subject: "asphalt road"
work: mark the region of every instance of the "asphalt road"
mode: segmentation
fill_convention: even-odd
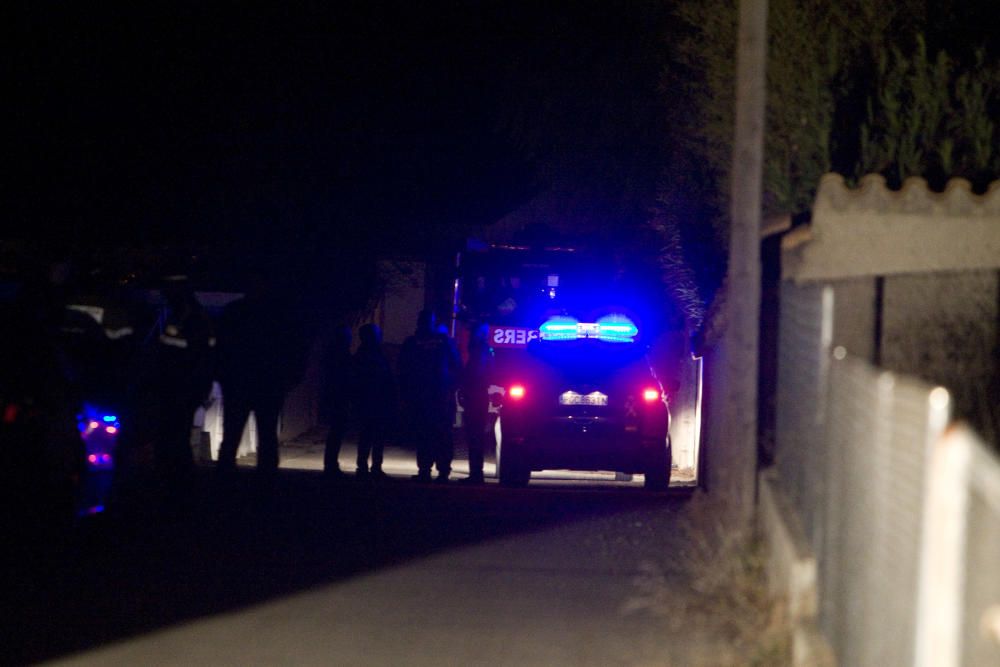
[[[528,489],[419,485],[401,477],[379,484],[349,480],[330,485],[313,471],[282,470],[274,488],[261,489],[248,469],[224,486],[204,469],[183,494],[144,493],[121,511],[62,534],[18,546],[14,566],[7,569],[6,619],[2,655],[5,663],[57,662],[84,665],[220,665],[287,664],[330,665],[515,664],[523,665],[714,664],[706,657],[725,646],[725,638],[710,626],[695,627],[642,610],[629,610],[646,595],[650,569],[660,576],[660,608],[676,599],[680,610],[692,593],[677,557],[685,536],[679,528],[689,504],[684,493],[652,494],[634,486],[611,483],[533,483]]]

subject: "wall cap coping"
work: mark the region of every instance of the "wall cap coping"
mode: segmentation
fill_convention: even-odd
[[[933,192],[922,178],[907,178],[899,190],[889,190],[882,175],[870,174],[861,178],[857,187],[849,188],[840,174],[829,173],[822,176],[814,203],[811,224],[791,230],[782,240],[782,273],[784,279],[799,282],[899,274],[1000,268],[1000,181],[994,181],[983,195],[974,194],[968,180],[956,178],[949,180],[943,192]]]

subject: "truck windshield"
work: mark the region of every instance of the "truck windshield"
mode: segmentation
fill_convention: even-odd
[[[657,279],[647,277],[645,268],[617,260],[608,252],[564,248],[530,249],[492,248],[483,252],[470,252],[463,254],[460,274],[462,287],[458,302],[464,318],[493,324],[536,327],[549,316],[555,314],[571,314],[578,318],[586,318],[596,305],[626,305],[626,311],[649,309],[642,304],[652,302],[659,296],[654,293]]]

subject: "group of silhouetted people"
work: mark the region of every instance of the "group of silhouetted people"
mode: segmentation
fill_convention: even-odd
[[[174,285],[169,280],[163,290],[165,306],[149,363],[145,364],[142,401],[150,406],[145,426],[153,443],[154,467],[160,479],[168,484],[175,480],[183,480],[193,468],[191,433],[194,412],[208,400],[213,380],[220,384],[224,401],[222,441],[219,446],[217,468],[221,477],[235,471],[237,451],[251,412],[257,424],[257,469],[263,479],[273,477],[279,465],[278,420],[287,393],[301,377],[305,362],[305,340],[299,319],[287,303],[258,278],[244,296],[226,305],[217,320],[211,320],[186,280],[178,279]]]
[[[449,480],[454,452],[452,426],[456,410],[456,394],[461,396],[469,445],[470,483],[483,483],[483,450],[489,419],[489,387],[492,381],[492,351],[486,341],[485,328],[476,329],[470,339],[468,363],[463,367],[460,355],[451,338],[438,328],[432,311],[423,310],[418,317],[416,330],[402,345],[395,375],[382,348],[380,331],[375,324],[364,324],[358,331],[360,345],[352,356],[350,330],[343,329],[336,331],[325,363],[326,393],[324,401],[328,407],[330,427],[324,459],[324,473],[332,479],[344,476],[339,464],[339,453],[348,422],[349,406],[353,405],[359,425],[356,476],[361,477],[386,478],[382,467],[385,444],[396,436],[415,445],[418,471],[413,477],[416,481],[445,483]]]
[[[225,398],[225,436],[220,447],[218,468],[221,474],[234,469],[237,448],[250,412],[254,411],[259,429],[259,470],[272,474],[278,467],[277,421],[286,395],[304,371],[306,345],[301,318],[278,292],[258,279],[245,296],[227,305],[215,321],[198,299],[186,275],[179,273],[160,276],[156,291],[139,288],[70,261],[56,261],[46,271],[29,274],[5,306],[2,333],[5,370],[0,392],[5,400],[39,407],[55,436],[40,434],[39,438],[67,443],[47,462],[41,462],[31,474],[43,480],[63,458],[76,460],[76,479],[89,473],[85,459],[113,466],[118,493],[148,487],[147,471],[152,473],[154,485],[175,496],[193,472],[192,425],[197,408],[207,405],[213,381],[219,381]],[[92,453],[93,438],[82,448],[79,435],[96,429],[78,421],[95,410],[100,423],[100,452]]]
[[[122,425],[115,460],[116,474],[127,482],[148,467],[168,494],[180,489],[193,471],[192,425],[197,409],[208,405],[213,382],[219,382],[224,402],[223,431],[216,468],[221,479],[235,472],[237,454],[251,412],[256,418],[258,478],[272,479],[279,466],[278,423],[287,394],[304,374],[308,345],[301,317],[274,288],[258,278],[241,298],[227,304],[217,318],[211,318],[184,275],[162,277],[159,308],[127,294],[109,281],[53,280],[22,292],[10,310],[16,322],[7,322],[11,340],[32,341],[18,346],[27,378],[40,376],[37,384],[52,388],[64,387],[58,403],[69,409],[91,401],[115,412]],[[472,332],[465,366],[452,339],[437,326],[433,313],[427,309],[419,314],[416,330],[402,345],[395,369],[384,352],[379,328],[371,323],[358,328],[358,346],[353,352],[350,328],[336,328],[325,362],[325,404],[330,427],[324,461],[325,475],[340,478],[339,453],[349,424],[355,419],[358,427],[356,477],[384,479],[383,459],[386,443],[403,441],[416,447],[417,480],[447,482],[451,473],[456,400],[461,396],[470,457],[470,482],[483,482],[483,447],[490,424],[488,388],[492,381],[492,353],[483,328]],[[29,353],[35,349],[52,351],[45,365]]]
[[[324,474],[332,480],[344,476],[338,458],[352,412],[357,419],[358,435],[355,475],[360,478],[384,479],[383,460],[386,443],[405,438],[416,448],[417,482],[448,482],[454,454],[452,426],[456,411],[456,396],[461,396],[470,455],[470,483],[483,483],[483,450],[489,424],[489,387],[492,382],[492,350],[488,345],[485,326],[474,330],[470,338],[468,363],[464,365],[452,339],[438,328],[433,312],[426,309],[419,314],[415,333],[407,338],[401,348],[395,374],[383,349],[380,327],[369,322],[358,329],[359,344],[353,354],[351,331],[345,327],[335,329],[324,363],[324,397],[330,425],[324,457]],[[213,377],[220,383],[224,400],[223,435],[216,468],[222,477],[235,470],[237,451],[251,411],[255,415],[257,428],[257,470],[264,479],[274,476],[279,466],[278,420],[286,395],[303,372],[305,341],[298,338],[293,315],[263,289],[251,289],[244,297],[227,305],[214,327],[190,290],[179,288],[164,291],[168,307],[160,338],[156,376],[161,385],[156,394],[158,409],[155,460],[165,478],[182,476],[192,463],[190,440],[191,418],[198,405],[204,402]]]

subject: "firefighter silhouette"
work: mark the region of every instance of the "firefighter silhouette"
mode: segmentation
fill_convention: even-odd
[[[381,346],[381,332],[375,324],[365,324],[359,330],[360,345],[353,357],[353,370],[352,393],[360,425],[357,458],[357,475],[364,476],[370,474],[376,478],[384,478],[385,474],[382,469],[384,446],[395,418],[396,392],[394,378]],[[371,457],[371,467],[369,471],[369,453]]]
[[[484,480],[484,449],[492,422],[489,411],[489,388],[494,381],[494,354],[488,340],[489,327],[485,324],[479,324],[472,330],[468,344],[468,360],[462,374],[460,386],[460,396],[463,409],[463,423],[469,455],[469,476],[465,482],[471,484],[481,484]]]
[[[416,444],[418,472],[414,479],[422,482],[431,481],[431,467],[437,467],[437,482],[448,482],[453,455],[451,427],[454,416],[454,396],[461,367],[459,355],[452,341],[445,335],[437,331],[434,314],[428,309],[419,314],[415,333],[405,340],[399,357],[399,375],[401,399],[406,406]]]
[[[329,427],[324,454],[324,474],[332,478],[343,475],[339,463],[339,456],[349,417],[349,405],[351,389],[352,359],[350,350],[351,346],[351,330],[347,327],[339,327],[335,330],[324,360],[323,375],[323,406],[327,412]]]

